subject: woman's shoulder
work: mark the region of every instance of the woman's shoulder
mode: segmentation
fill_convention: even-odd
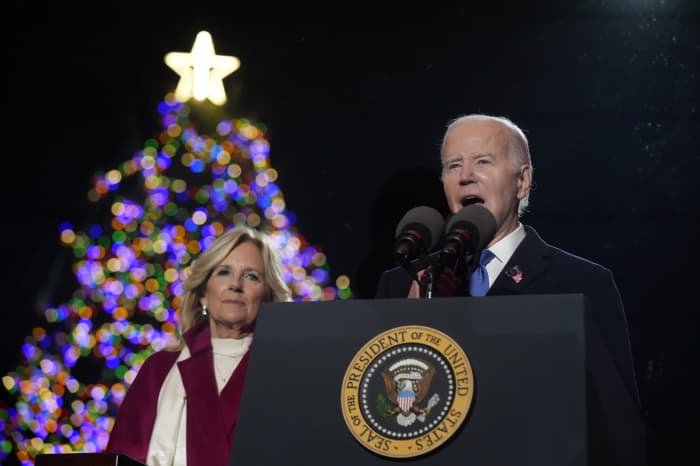
[[[181,351],[175,351],[168,349],[163,349],[151,354],[144,362],[139,371],[139,375],[143,374],[148,377],[154,377],[159,379],[164,378],[167,373],[176,361]]]

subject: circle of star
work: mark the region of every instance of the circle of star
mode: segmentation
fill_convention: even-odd
[[[216,55],[211,35],[206,31],[200,31],[196,37],[191,52],[171,52],[165,55],[165,63],[181,76],[175,91],[175,98],[184,103],[193,97],[197,100],[202,101],[206,99],[217,105],[223,105],[227,99],[223,84],[223,78],[237,70],[240,66],[240,60],[234,56]]]

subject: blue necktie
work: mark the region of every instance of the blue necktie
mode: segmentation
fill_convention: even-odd
[[[481,254],[478,265],[470,276],[470,292],[471,296],[484,296],[487,294],[489,287],[489,278],[486,266],[495,256],[489,249],[484,249]]]

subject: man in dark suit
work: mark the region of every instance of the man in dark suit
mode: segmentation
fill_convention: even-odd
[[[528,142],[523,132],[511,121],[506,118],[475,114],[461,117],[449,123],[444,136],[441,150],[443,188],[450,211],[455,214],[466,205],[478,203],[487,208],[496,219],[496,233],[486,249],[489,260],[485,265],[486,273],[481,291],[477,291],[475,283],[471,283],[477,275],[478,257],[469,264],[460,264],[454,269],[445,269],[439,276],[434,296],[472,295],[555,294],[583,293],[589,301],[592,316],[633,399],[638,402],[639,398],[629,338],[628,326],[621,298],[611,271],[600,265],[552,246],[543,241],[533,228],[520,223],[520,216],[527,208],[533,171]],[[397,268],[383,272],[378,285],[376,298],[420,297],[420,286],[405,269]]]

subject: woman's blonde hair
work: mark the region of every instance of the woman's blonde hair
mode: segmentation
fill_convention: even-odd
[[[188,330],[206,318],[202,313],[200,301],[206,290],[206,284],[214,268],[225,259],[232,250],[243,242],[250,242],[254,244],[260,249],[263,261],[263,281],[265,288],[264,301],[280,302],[291,301],[291,292],[283,278],[280,259],[276,249],[268,235],[264,233],[246,226],[237,226],[228,230],[214,240],[213,244],[200,255],[190,266],[189,274],[183,283],[182,307],[179,314],[178,327],[178,341],[173,349],[180,349],[185,345],[180,337]]]

